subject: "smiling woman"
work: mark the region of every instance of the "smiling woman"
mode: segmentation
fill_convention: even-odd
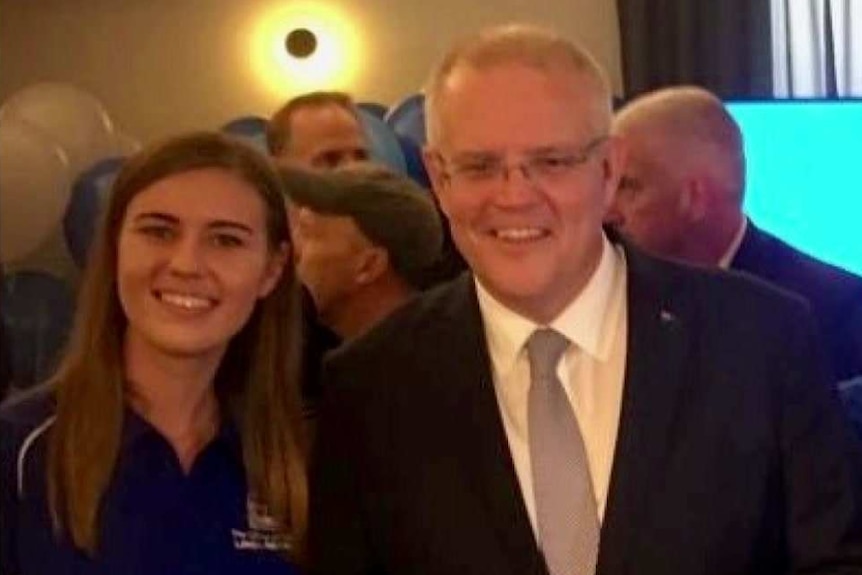
[[[160,143],[131,159],[116,180],[99,237],[86,271],[72,340],[60,369],[47,385],[0,409],[0,572],[33,575],[64,573],[170,574],[193,568],[209,573],[288,573],[301,562],[305,527],[306,489],[298,387],[298,299],[281,186],[267,161],[245,145],[219,134],[197,133]]]
[[[205,364],[216,366],[229,340],[247,321],[257,300],[270,292],[282,271],[284,256],[278,245],[268,250],[264,209],[252,185],[221,168],[206,168],[169,176],[147,187],[131,201],[120,229],[117,276],[120,300],[129,322],[126,334],[127,363],[143,353],[145,359],[151,353],[180,354],[197,357]],[[206,201],[200,201],[201,193],[206,193]],[[139,383],[130,377],[133,386]]]

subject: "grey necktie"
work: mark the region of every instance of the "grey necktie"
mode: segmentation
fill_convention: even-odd
[[[569,401],[555,368],[570,342],[563,335],[551,329],[539,329],[533,333],[527,343],[530,365],[531,383],[528,398],[529,445],[539,541],[550,575],[593,575],[596,567],[599,541],[599,527],[598,512],[582,435]]]

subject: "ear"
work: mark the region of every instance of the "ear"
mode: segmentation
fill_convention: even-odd
[[[279,246],[269,254],[268,259],[258,294],[259,299],[264,298],[270,294],[277,284],[284,272],[285,268],[290,260],[291,246],[290,242],[284,241]]]
[[[701,220],[705,217],[708,210],[709,195],[707,183],[698,178],[691,178],[683,183],[682,189],[680,195],[680,211],[689,222],[697,222]]]
[[[287,215],[291,242],[295,248],[299,246],[299,228],[300,224],[299,217],[299,207],[294,202],[289,199],[285,199],[285,207]]]
[[[445,187],[445,176],[439,152],[436,149],[429,146],[425,146],[422,151],[422,156],[423,162],[432,185],[432,189],[439,203],[441,192]]]
[[[602,145],[604,149],[602,160],[602,166],[605,194],[605,210],[609,209],[616,195],[623,173],[627,152],[626,144],[624,139],[617,135],[608,135],[606,140]]]
[[[379,246],[370,246],[372,247],[366,248],[359,259],[359,266],[356,272],[355,279],[356,283],[360,285],[367,285],[373,283],[386,272],[390,265],[388,252],[383,248]]]

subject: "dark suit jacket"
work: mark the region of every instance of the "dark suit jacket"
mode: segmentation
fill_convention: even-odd
[[[858,449],[823,370],[806,304],[759,281],[720,271],[699,271],[655,260],[628,249],[628,346],[623,404],[607,505],[602,528],[598,573],[602,575],[765,575],[791,573],[862,573],[862,504]],[[490,364],[473,282],[465,276],[403,308],[371,333],[334,354],[326,369],[328,392],[312,471],[310,525],[311,572],[329,575],[379,573],[403,575],[542,575],[546,573],[525,509],[494,392]]]
[[[306,418],[312,421],[316,418],[316,414],[322,395],[321,368],[326,354],[337,348],[341,344],[341,340],[335,333],[320,322],[313,298],[306,287],[302,285],[301,289],[302,323],[302,354],[301,358],[302,376],[302,390],[303,410]]]
[[[862,374],[862,278],[813,258],[799,251],[777,238],[758,228],[749,220],[748,228],[738,251],[731,264],[731,268],[749,273],[802,296],[809,301],[825,340],[835,377],[839,382]]]

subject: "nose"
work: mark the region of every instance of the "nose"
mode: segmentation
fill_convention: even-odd
[[[181,238],[174,244],[170,257],[170,269],[173,274],[184,276],[195,276],[201,274],[204,266],[204,258],[203,247],[198,238],[190,235]]]
[[[532,203],[536,197],[536,186],[527,166],[523,163],[515,163],[517,164],[506,165],[502,167],[500,175],[500,190],[497,195],[497,203],[507,207],[517,207],[523,205]]]
[[[529,166],[523,162],[511,164],[506,164],[502,166],[501,171],[502,178],[506,180],[511,180],[513,177],[513,173],[519,174],[522,179],[530,183],[534,183],[534,179]]]

